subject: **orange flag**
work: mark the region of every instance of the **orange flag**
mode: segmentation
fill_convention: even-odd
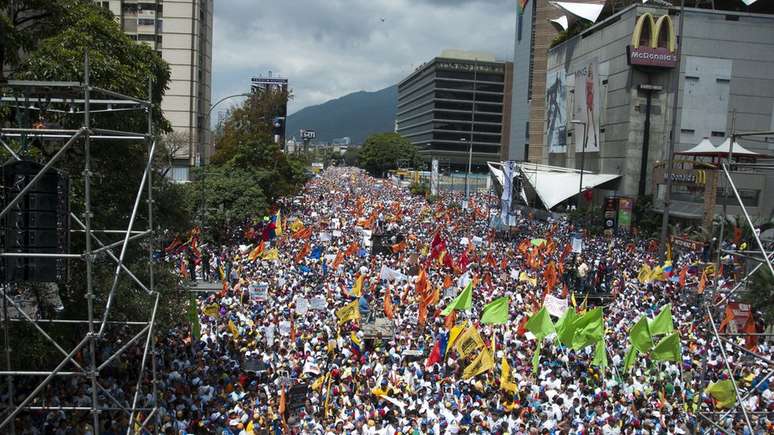
[[[453,328],[456,321],[456,311],[452,309],[452,313],[447,316],[446,317],[445,322],[445,326],[448,331],[449,331]]]
[[[401,241],[401,242],[391,245],[392,252],[394,253],[398,253],[403,251],[406,249],[407,245],[405,241]]]
[[[697,290],[698,295],[699,294],[703,294],[706,284],[706,280],[707,276],[706,275],[706,271],[703,271],[701,276]]]
[[[484,262],[493,268],[496,267],[497,263],[494,257],[491,253],[492,252],[487,252]]]
[[[686,265],[685,267],[683,267],[679,274],[679,282],[680,288],[684,288],[686,283],[687,274],[688,268]]]
[[[296,339],[296,330],[295,326],[294,319],[295,318],[291,317],[290,337],[290,339],[291,343],[295,343]]]
[[[296,263],[301,263],[304,259],[310,252],[311,250],[310,243],[307,241],[303,247],[296,255],[294,259]]]
[[[248,258],[249,261],[255,261],[262,252],[263,252],[264,248],[264,242],[262,241],[249,253]]]
[[[418,325],[420,328],[425,326],[426,321],[428,312],[427,307],[424,303],[420,302],[419,306],[418,321]]]
[[[352,242],[347,248],[344,255],[346,256],[350,256],[355,254],[359,251],[359,246],[358,242]]]
[[[384,305],[384,312],[386,317],[391,320],[394,318],[394,309],[391,296],[391,290],[389,286],[388,286],[385,292]]]
[[[344,259],[344,253],[343,251],[339,251],[336,256],[332,264],[332,268],[335,270],[338,269],[338,268],[343,261]]]
[[[518,246],[518,250],[523,256],[527,255],[529,249],[530,243],[529,239],[524,239]]]
[[[454,285],[452,280],[451,275],[446,275],[445,277],[442,285],[444,289],[449,288],[450,288]]]
[[[547,286],[547,290],[549,293],[553,290],[556,285],[557,281],[557,273],[554,261],[550,261],[544,272],[543,276]]]
[[[416,290],[419,295],[424,295],[429,286],[426,272],[424,268],[421,268],[419,273],[417,282],[416,286]]]
[[[296,239],[307,239],[311,238],[312,234],[312,229],[311,227],[307,227],[295,233],[292,237]]]

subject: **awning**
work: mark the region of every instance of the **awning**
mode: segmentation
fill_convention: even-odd
[[[584,2],[564,1],[554,1],[548,2],[553,6],[572,16],[580,18],[596,23],[605,5],[605,0],[585,0]]]
[[[546,209],[550,210],[558,204],[578,194],[581,181],[581,171],[576,169],[529,163],[517,163],[515,166],[538,196]],[[587,171],[583,171],[583,190],[591,189],[620,178],[619,174],[598,174]],[[488,162],[488,167],[502,187],[503,181],[502,162]]]
[[[715,146],[708,138],[704,138],[699,144],[688,150],[676,153],[676,154],[683,155],[701,157],[714,157],[723,158],[728,156],[730,148],[731,139],[727,138],[721,145]],[[765,155],[751,151],[743,147],[739,143],[734,142],[732,153],[734,157],[766,157]]]

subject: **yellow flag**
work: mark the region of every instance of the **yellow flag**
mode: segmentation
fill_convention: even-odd
[[[304,229],[304,225],[302,221],[297,218],[293,220],[289,226],[290,230],[292,233],[296,233],[301,230]]]
[[[470,326],[460,335],[456,341],[455,349],[463,358],[478,350],[485,350],[485,344],[475,326]]]
[[[248,424],[246,428],[246,432],[249,433],[253,433],[254,431],[254,422],[251,420]]]
[[[359,303],[357,298],[350,303],[341,308],[336,311],[336,316],[338,319],[338,323],[341,324],[351,320],[360,320]]]
[[[279,260],[279,255],[277,247],[264,252],[261,256],[262,259],[267,261],[274,260]]]
[[[649,265],[645,264],[643,264],[638,274],[638,278],[639,282],[644,284],[645,283],[649,282],[649,279],[651,275],[652,271]]]
[[[234,323],[233,320],[229,320],[228,324],[228,328],[230,332],[235,340],[239,337],[239,333],[238,329]]]
[[[446,356],[454,345],[459,335],[463,332],[465,328],[465,324],[458,324],[451,329],[445,353]]]
[[[276,214],[275,225],[275,235],[278,236],[282,235],[283,231],[282,226],[281,216],[281,212],[279,209]]]
[[[510,367],[504,355],[501,360],[501,368],[500,389],[511,392],[511,393],[515,393],[517,389],[517,385],[509,379],[511,378],[510,371]]]
[[[494,366],[493,358],[488,349],[484,348],[479,354],[464,370],[463,373],[462,378],[466,380],[478,375],[489,370],[493,368]]]
[[[571,295],[571,303],[574,308],[577,307],[577,303],[576,301],[574,292],[572,292]]]
[[[217,304],[210,304],[212,305],[205,306],[202,311],[206,316],[211,317],[219,317],[219,305]]]
[[[317,391],[321,389],[322,385],[324,382],[325,376],[320,376],[312,385],[311,387],[313,391]]]
[[[360,297],[362,293],[362,288],[364,279],[364,275],[360,275],[356,280],[352,288],[352,295],[356,297]]]
[[[663,268],[660,266],[658,266],[652,269],[647,281],[649,282],[652,281],[663,281],[664,279]]]

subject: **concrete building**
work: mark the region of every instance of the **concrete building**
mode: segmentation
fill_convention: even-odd
[[[546,79],[548,86],[541,160],[553,165],[622,175],[618,190],[612,193],[634,197],[653,193],[657,210],[662,206],[664,187],[653,188],[664,180],[652,179],[661,164],[667,158],[674,93],[671,83],[674,74],[679,72],[677,116],[678,135],[674,151],[680,152],[692,148],[706,138],[717,147],[733,132],[774,130],[774,15],[689,8],[685,9],[685,32],[678,28],[679,9],[636,4],[619,11],[570,39],[550,49],[548,53]],[[774,179],[770,174],[741,170],[735,176],[744,201],[752,214],[763,218],[770,217],[774,208]],[[698,186],[690,172],[686,172],[673,191],[675,216],[700,219],[706,199],[704,186]],[[774,144],[763,137],[738,139],[738,143],[748,150],[764,154],[774,154]],[[716,213],[720,212],[725,187],[722,181],[717,187]],[[742,210],[731,205],[727,214],[738,215]],[[676,44],[682,44],[682,55],[677,59]]]
[[[518,0],[518,3],[526,3],[523,12],[516,14],[516,28],[514,46],[514,71],[512,85],[512,106],[510,124],[510,140],[507,147],[503,147],[501,160],[525,160],[543,163],[542,158],[546,83],[545,78],[547,55],[549,47],[557,32],[549,20],[561,16],[561,12],[550,5],[548,0]]]
[[[510,125],[510,94],[513,64],[509,62],[498,61],[493,54],[448,50],[421,66],[398,84],[398,105],[396,117],[396,131],[418,146],[426,158],[438,158],[444,166],[467,167],[469,148],[472,142],[472,158],[475,165],[484,167],[486,161],[500,159],[501,149],[509,143]]]
[[[199,163],[196,159],[208,159],[210,154],[208,113],[211,101],[211,84],[213,0],[109,0],[96,2],[112,11],[123,30],[130,38],[154,48],[171,67],[171,77],[168,89],[162,102],[163,115],[169,120],[175,132],[174,141],[177,149],[173,166],[170,176],[177,181],[189,180],[189,169]]]

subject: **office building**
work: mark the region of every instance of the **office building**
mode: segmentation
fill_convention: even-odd
[[[209,130],[209,111],[211,100],[211,83],[213,0],[110,0],[97,2],[112,11],[123,31],[131,38],[156,50],[170,66],[171,76],[162,104],[162,110],[175,132],[175,161],[169,175],[176,181],[188,181],[190,168],[209,158],[211,148]]]
[[[548,89],[546,94],[544,147],[540,150],[541,160],[551,165],[621,175],[615,191],[595,192],[596,199],[608,194],[631,196],[654,195],[655,209],[662,210],[664,193],[664,162],[668,156],[674,98],[673,77],[678,74],[677,134],[675,148],[678,169],[674,175],[672,216],[705,222],[722,211],[725,184],[716,166],[692,163],[701,156],[721,155],[727,149],[731,133],[774,130],[774,15],[706,9],[685,8],[685,34],[679,27],[679,8],[637,3],[620,10],[548,51],[546,79]],[[734,174],[743,202],[755,216],[769,218],[774,210],[774,179],[770,173],[740,169]],[[752,153],[739,158],[760,159],[774,153],[773,137],[739,138],[734,146],[740,152],[745,149]],[[731,193],[727,201],[729,215],[739,215],[741,211]],[[715,205],[713,210],[704,211],[705,204]]]
[[[442,166],[466,167],[472,143],[472,162],[477,166],[484,166],[487,160],[499,160],[502,147],[509,143],[510,123],[510,94],[513,64],[509,62],[498,61],[493,54],[446,50],[441,55],[424,64],[398,84],[397,132],[419,147],[422,155],[428,159],[438,158]]]

